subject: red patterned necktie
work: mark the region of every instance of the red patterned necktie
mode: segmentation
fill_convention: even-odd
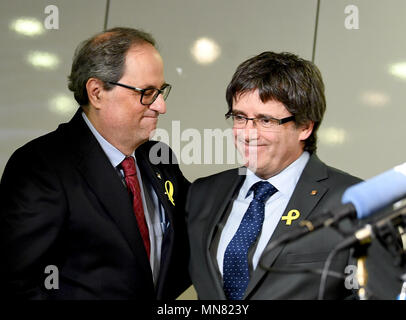
[[[133,157],[126,157],[121,163],[124,173],[125,179],[129,193],[133,196],[133,208],[139,228],[144,244],[148,257],[150,257],[150,246],[149,233],[144,213],[139,182],[137,176],[137,172],[135,164],[135,161]]]

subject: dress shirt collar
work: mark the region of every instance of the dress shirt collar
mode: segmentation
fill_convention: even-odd
[[[290,198],[302,172],[308,161],[311,155],[306,151],[301,154],[301,156],[278,174],[266,180],[264,180],[257,176],[254,172],[247,168],[246,177],[240,192],[238,196],[243,199],[247,198],[252,192],[251,188],[256,182],[261,181],[267,181],[273,185],[278,191],[281,195],[286,196]]]
[[[116,168],[125,158],[126,157],[124,154],[111,144],[104,138],[100,135],[100,134],[94,127],[84,112],[82,112],[82,116],[84,120],[104,151],[112,165]],[[134,155],[134,151],[131,156],[135,158]]]

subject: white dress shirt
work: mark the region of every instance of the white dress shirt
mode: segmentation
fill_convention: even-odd
[[[130,156],[134,157],[137,171],[137,177],[140,185],[143,208],[149,232],[150,244],[150,263],[155,285],[158,278],[161,255],[161,248],[164,230],[162,228],[164,216],[165,217],[163,209],[153,188],[150,186],[149,194],[151,195],[154,206],[153,212],[148,212],[142,180],[139,168],[137,164],[137,160],[133,154]],[[124,174],[123,170],[118,170],[117,168],[126,156],[102,137],[89,120],[83,111],[82,113],[82,117],[97,140],[114,168],[117,170],[125,186]]]
[[[253,256],[252,265],[255,270],[262,253],[269,241],[280,220],[283,213],[295,188],[300,176],[310,157],[309,153],[305,151],[299,158],[278,174],[266,180],[279,190],[269,198],[265,204],[265,214],[262,229],[255,252]],[[217,251],[217,261],[221,274],[223,274],[223,265],[224,255],[227,247],[237,230],[249,205],[253,198],[253,192],[247,197],[248,192],[254,183],[260,181],[264,181],[247,168],[246,178],[239,192],[238,196],[232,205],[232,209],[221,234]]]

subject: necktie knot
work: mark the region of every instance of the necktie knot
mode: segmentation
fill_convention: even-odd
[[[273,185],[266,181],[260,181],[256,183],[250,188],[249,194],[252,190],[254,193],[254,199],[261,202],[265,203],[272,195],[278,191]]]
[[[130,156],[131,157],[127,157],[121,162],[121,166],[124,172],[125,177],[131,176],[136,174],[136,169],[135,162],[134,158]]]

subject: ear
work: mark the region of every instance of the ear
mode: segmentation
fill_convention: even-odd
[[[101,109],[101,98],[104,91],[103,82],[100,80],[96,78],[89,78],[86,84],[86,88],[88,96],[89,102],[89,103],[97,109]]]
[[[303,125],[298,129],[300,130],[299,139],[301,141],[305,141],[311,134],[313,130],[314,124],[314,122],[313,121],[309,121],[309,122]]]

